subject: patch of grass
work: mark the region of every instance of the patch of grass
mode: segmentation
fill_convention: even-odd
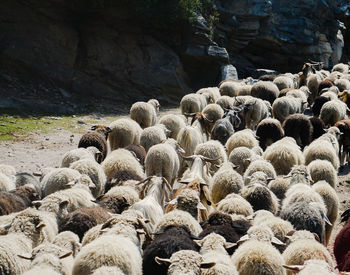
[[[88,127],[87,125],[96,124],[108,124],[118,118],[116,117],[103,117],[102,119],[98,119],[91,116],[43,116],[39,117],[33,116],[26,116],[4,115],[0,115],[0,141],[8,141],[12,140],[28,138],[31,134],[36,133],[47,133],[62,129],[70,131],[73,133],[84,133]]]

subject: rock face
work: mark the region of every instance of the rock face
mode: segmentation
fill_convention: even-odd
[[[193,89],[207,85],[215,85],[220,73],[220,66],[227,64],[229,59],[226,50],[220,47],[209,38],[209,30],[204,19],[200,16],[195,25],[184,38],[178,33],[159,34],[160,38],[148,31],[134,19],[125,16],[126,12],[112,6],[91,11],[87,11],[71,3],[79,1],[58,0],[36,1],[4,0],[1,5],[0,16],[0,96],[7,99],[0,104],[10,107],[17,104],[25,108],[32,106],[37,109],[40,100],[43,100],[42,108],[46,111],[52,109],[48,102],[62,105],[64,111],[74,111],[74,106],[85,100],[86,105],[94,105],[93,99],[107,99],[111,109],[115,108],[119,111],[127,111],[132,102],[157,97],[163,106],[178,103],[179,98]],[[178,37],[177,46],[167,42]],[[24,101],[33,103],[27,106]]]
[[[344,44],[342,24],[337,20],[345,15],[349,4],[341,0],[303,0],[299,1],[281,0],[244,0],[240,1],[230,0],[217,0],[216,4],[220,13],[220,24],[218,24],[215,38],[221,46],[226,47],[230,55],[232,64],[237,66],[238,71],[242,74],[246,68],[267,68],[281,71],[290,70],[298,71],[305,60],[310,59],[324,62],[325,67],[329,67],[339,62]]]

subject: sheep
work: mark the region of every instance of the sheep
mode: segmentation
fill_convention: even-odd
[[[97,197],[104,193],[106,181],[106,177],[101,165],[89,159],[85,159],[74,162],[70,166],[70,168],[76,170],[82,174],[80,175],[85,175],[89,176],[95,186],[92,190],[91,190],[94,197]]]
[[[284,262],[282,257],[278,250],[268,243],[255,240],[250,240],[241,244],[232,256],[232,260],[236,267],[239,274],[251,275],[274,274],[286,274],[282,266]]]
[[[350,93],[348,91],[344,91],[340,93],[338,93],[338,99],[344,102],[345,104],[346,102],[347,107],[350,108]]]
[[[215,103],[216,101],[220,96],[220,92],[218,88],[216,87],[206,87],[208,88],[203,88],[198,90],[196,93],[196,94],[200,94],[209,95],[209,98],[208,103]]]
[[[201,112],[208,103],[210,95],[208,94],[197,94],[191,93],[186,95],[181,99],[180,104],[180,109],[182,114],[188,113],[192,113]]]
[[[279,90],[277,86],[272,82],[268,81],[259,81],[253,85],[251,89],[251,95],[254,97],[261,98],[262,100],[266,100],[270,102],[271,106],[275,100],[279,95]]]
[[[33,249],[30,256],[24,255],[19,254],[19,257],[32,261],[30,269],[23,274],[31,275],[38,274],[48,274],[62,274],[66,275],[70,274],[73,262],[73,258],[68,256],[71,256],[72,252],[58,246],[54,244],[48,243],[44,243]]]
[[[75,259],[72,272],[72,275],[90,274],[100,267],[105,265],[108,266],[118,266],[125,274],[136,275],[142,275],[142,259],[139,251],[135,244],[127,238],[119,235],[104,235],[84,246],[83,247]]]
[[[84,208],[77,209],[71,212],[64,216],[60,218],[59,231],[61,232],[66,231],[70,231],[78,235],[79,239],[81,241],[86,231],[98,224],[102,224],[111,218],[111,217],[107,210],[103,208],[99,207],[82,207]]]
[[[15,181],[11,179],[7,176],[4,174],[0,172],[0,191],[8,191],[12,190],[16,188]]]
[[[262,209],[268,210],[274,214],[278,214],[277,213],[279,209],[279,202],[277,198],[272,191],[271,191],[265,186],[258,183],[254,183],[249,185],[242,189],[241,193],[242,197],[248,201],[251,205],[252,206],[254,211],[256,211]]]
[[[197,220],[192,217],[188,212],[176,209],[160,217],[160,220],[156,226],[155,231],[157,232],[162,230],[168,226],[169,225],[177,225],[181,226],[182,225],[187,227],[190,231],[192,235],[198,236],[202,230],[202,229]]]
[[[177,151],[181,151],[179,143],[173,139],[168,139],[165,143],[152,146],[146,156],[145,163],[146,176],[151,176],[156,175],[154,176],[164,177],[172,187],[178,174],[180,167],[180,161],[178,156]]]
[[[324,205],[316,203],[310,203],[303,201],[299,202],[295,202],[290,204],[286,208],[282,208],[280,215],[281,218],[289,221],[293,225],[296,230],[307,230],[316,233],[318,236],[319,240],[324,241],[324,236],[325,230],[324,219],[326,219],[325,211],[326,212]]]
[[[180,130],[177,139],[178,144],[182,147],[185,152],[185,155],[188,156],[193,155],[195,150],[196,146],[204,141],[201,133],[198,128],[196,128],[192,126],[187,126],[181,129]]]
[[[20,186],[13,190],[11,191],[13,192],[3,192],[5,191],[0,192],[0,215],[7,215],[14,212],[18,212],[23,210],[30,206],[31,206],[32,201],[35,201],[40,199],[40,197],[37,191],[33,188],[29,186]]]
[[[243,175],[250,163],[258,159],[261,159],[261,156],[255,154],[253,150],[246,147],[236,147],[236,148],[232,150],[229,156],[228,161],[232,163],[235,167],[235,171],[239,173],[241,175]]]
[[[268,188],[276,195],[278,199],[282,201],[285,197],[285,194],[289,187],[290,183],[291,182],[287,179],[282,177],[277,177],[277,178],[273,180],[268,184]]]
[[[262,226],[262,227],[266,226],[271,229],[275,237],[284,243],[285,242],[287,238],[287,234],[294,229],[291,223],[282,219],[278,217],[270,217],[266,219],[258,223],[258,224],[254,222],[254,225]]]
[[[263,74],[265,75],[261,75],[258,79],[258,80],[265,81],[272,81],[278,76],[275,74]]]
[[[131,144],[123,148],[131,152],[136,155],[136,157],[142,166],[143,164],[144,166],[144,162],[146,157],[146,151],[144,147],[140,145]]]
[[[269,109],[271,109],[271,105],[268,101],[264,101],[258,98],[252,98],[245,101],[245,106],[248,106],[248,109],[245,113],[245,122],[248,128],[253,130],[258,124],[260,121],[268,117],[269,113]]]
[[[85,134],[81,137],[79,141],[78,148],[87,148],[92,146],[97,148],[101,153],[101,158],[98,158],[98,163],[102,162],[105,158],[107,154],[107,141],[109,133],[111,132],[111,128],[103,125],[95,125],[91,127],[92,132],[89,132]]]
[[[336,170],[338,170],[340,163],[339,164],[339,159],[335,150],[331,143],[329,142],[330,141],[317,139],[318,140],[313,141],[309,146],[305,148],[303,153],[305,160],[305,165],[309,165],[312,161],[318,159],[322,160],[326,160],[330,162]]]
[[[206,115],[207,119],[211,121],[211,126],[209,129],[211,133],[211,131],[215,122],[223,117],[224,113],[223,109],[218,104],[212,103],[213,104],[209,104],[202,110],[202,114]]]
[[[169,266],[167,274],[169,275],[184,274],[190,274],[197,275],[201,274],[201,269],[205,269],[210,268],[216,264],[213,262],[204,262],[202,256],[197,252],[190,250],[182,250],[177,252],[172,255],[170,259],[165,259],[157,257],[156,256],[155,261],[159,264],[165,264]]]
[[[220,141],[223,144],[225,144],[227,140],[234,132],[234,128],[229,116],[225,116],[227,117],[220,119],[216,121],[212,129],[211,135],[211,139]]]
[[[110,127],[111,131],[109,135],[109,139],[110,147],[111,151],[115,150],[119,148],[123,148],[131,144],[136,144],[136,145],[140,144],[140,138],[142,131],[142,129],[139,124],[135,121],[129,118],[121,118],[111,123],[109,127]]]
[[[319,181],[313,185],[312,188],[315,191],[321,196],[324,202],[327,209],[327,213],[326,214],[328,219],[332,225],[331,225],[327,223],[325,225],[325,241],[326,245],[328,244],[332,231],[334,225],[337,219],[338,213],[338,211],[340,204],[336,191],[325,181]]]
[[[31,208],[26,209],[17,213],[18,214],[14,217],[9,225],[5,226],[7,233],[18,233],[23,235],[31,241],[33,248],[46,241],[51,242],[58,232],[57,222],[54,216],[49,213]]]
[[[290,115],[298,113],[302,113],[305,109],[307,102],[302,99],[303,98],[298,98],[291,96],[287,96],[276,99],[272,105],[272,113],[273,117],[277,119],[282,123]]]
[[[157,109],[159,112],[159,102],[153,98],[152,102],[151,100],[147,102],[137,102],[132,105],[130,109],[130,118],[134,120],[139,124],[142,129],[149,127],[150,127],[156,124],[157,116]]]
[[[324,80],[320,82],[318,90],[318,94],[320,94],[320,93],[323,89],[332,87],[334,84],[333,82],[328,79],[324,79]]]
[[[144,147],[146,151],[147,152],[154,145],[161,143],[165,141],[167,137],[166,132],[169,132],[163,124],[159,124],[157,125],[145,128],[142,132],[141,136],[140,137],[140,145]]]
[[[77,148],[69,151],[64,154],[62,160],[61,164],[61,168],[65,168],[63,167],[69,168],[70,165],[74,162],[82,159],[99,160],[101,153],[96,147],[90,146],[91,147],[83,148]]]
[[[231,163],[224,163],[220,168],[215,174],[213,178],[212,184],[210,187],[211,197],[214,203],[216,204],[226,197],[229,193],[239,193],[243,186],[243,180],[241,175],[234,171]]]
[[[41,196],[41,186],[39,180],[33,175],[29,173],[25,172],[19,172],[21,173],[16,173],[15,177],[16,179],[15,183],[17,188],[18,187],[23,186],[27,186],[31,187],[36,190],[37,193],[38,191],[38,195]]]
[[[294,139],[290,137],[285,137],[280,140],[275,142],[266,149],[263,155],[263,158],[271,162],[274,168],[277,175],[287,175],[290,171],[293,165],[299,165],[304,164],[304,157],[299,147],[296,143]]]
[[[309,90],[304,86],[307,89],[300,88],[302,89],[294,89],[287,92],[286,95],[287,97],[292,96],[290,97],[300,98],[304,101],[302,102],[307,102],[308,94],[309,94]],[[307,106],[307,104],[303,104],[303,107],[302,112],[304,112]]]
[[[281,139],[284,135],[284,131],[282,127],[280,122],[276,119],[270,118],[266,118],[261,121],[257,126],[256,133],[257,138],[258,136],[260,147],[264,150],[273,143]]]
[[[238,214],[246,216],[252,215],[253,213],[253,209],[249,202],[241,196],[237,194],[229,194],[217,204],[217,210],[229,214]]]
[[[316,182],[324,180],[325,181],[332,187],[335,188],[337,184],[338,181],[337,172],[333,166],[329,161],[320,159],[316,159],[308,164],[308,168],[310,172],[310,176],[311,176],[313,182]]]
[[[54,192],[47,196],[41,201],[35,201],[35,205],[39,206],[39,210],[44,210],[50,212],[54,212],[57,214],[59,204],[65,201],[67,202],[67,211],[71,212],[81,207],[87,207],[98,206],[93,202],[94,198],[90,190],[90,186],[92,187],[96,186],[92,182],[90,178],[84,175],[70,183],[70,188]]]
[[[44,176],[41,182],[42,189],[42,193],[43,197],[60,190],[70,187],[68,183],[69,183],[80,177],[81,175],[77,170],[69,168],[58,168],[53,170]]]
[[[325,129],[326,127],[323,121],[318,117],[310,117],[309,119],[311,123],[313,129],[312,133],[311,140],[312,141],[318,138],[324,134],[325,133],[326,133]]]
[[[302,265],[283,265],[283,267],[294,272],[298,272],[299,275],[308,275],[312,274],[327,275],[335,275],[337,274],[333,272],[334,270],[329,265],[329,264],[322,260],[316,260],[313,259],[305,261]]]
[[[101,197],[99,198],[99,202],[103,202],[104,200],[104,198],[113,197],[123,197],[125,200],[127,204],[131,205],[139,201],[139,195],[138,193],[133,187],[129,186],[116,186],[112,188]]]
[[[239,275],[231,259],[226,250],[231,245],[225,241],[224,237],[221,236],[215,233],[211,233],[203,238],[202,240],[194,240],[200,247],[200,253],[205,261],[210,262],[216,262],[215,266],[211,267],[212,268],[202,270],[201,274],[209,275],[214,274],[221,275],[219,274],[226,275]]]
[[[67,250],[72,252],[73,259],[77,255],[81,248],[81,245],[79,241],[79,237],[77,235],[70,231],[64,231],[55,236],[55,237],[52,242],[52,244],[54,244]]]
[[[251,176],[256,172],[261,172],[265,173],[266,177],[266,181],[267,179],[268,181],[273,179],[276,178],[276,173],[274,168],[271,163],[263,159],[258,159],[256,160],[251,162],[247,168],[243,176],[245,185],[248,185],[251,180]]]
[[[219,89],[221,96],[229,96],[231,97],[236,96],[239,94],[239,90],[241,89],[242,84],[238,82],[234,81],[225,81],[220,84],[222,85],[219,85]]]
[[[291,243],[285,250],[282,255],[286,265],[302,265],[305,261],[313,259],[324,260],[333,270],[334,266],[332,258],[326,247],[315,240],[307,239],[300,239]],[[288,270],[286,274],[291,275],[295,273]]]
[[[104,160],[102,164],[101,164],[107,178],[108,179],[110,178],[112,174],[117,172],[118,171],[130,171],[135,172],[138,177],[144,178],[144,173],[143,168],[140,163],[139,163],[131,152],[125,149],[117,149],[119,150],[115,150],[109,154],[107,158]]]
[[[309,89],[310,90],[310,94],[308,98],[308,99],[310,106],[313,102],[318,93],[319,85],[322,80],[323,80],[321,76],[319,74],[315,73],[312,73],[308,75],[306,81],[306,85]]]
[[[198,129],[202,136],[203,141],[205,141],[209,139],[210,132],[213,124],[212,125],[212,121],[208,119],[208,114],[199,112],[195,113],[185,113],[185,116],[188,117],[192,117],[191,123],[191,127],[192,126]]]
[[[345,224],[335,238],[333,250],[339,271],[350,271],[349,260],[349,248],[348,244],[349,240],[349,231],[350,227],[349,218],[349,209],[348,209],[342,213],[341,218],[341,222],[345,222]]]
[[[174,253],[181,250],[189,250],[198,251],[198,247],[193,240],[194,236],[192,236],[189,230],[186,226],[169,225],[162,230],[155,233],[155,238],[150,245],[145,248],[143,254],[142,266],[144,275],[165,274],[167,270],[166,266],[162,265],[158,265],[155,261],[155,257],[169,258]]]
[[[332,69],[332,72],[340,72],[344,74],[347,74],[349,71],[349,65],[347,64],[341,63],[337,63],[339,64],[334,65]]]
[[[312,106],[311,109],[314,116],[318,117],[320,114],[322,106],[327,102],[331,100],[329,97],[321,96],[317,96],[319,97],[316,97]]]
[[[8,275],[15,274],[21,274],[30,267],[30,262],[24,259],[17,257],[17,255],[23,253],[23,254],[30,253],[32,249],[32,245],[31,240],[27,238],[21,234],[11,233],[5,236],[0,236],[0,273]]]
[[[303,148],[311,142],[311,138],[313,130],[312,124],[311,123],[307,116],[302,114],[292,114],[294,115],[289,115],[283,123],[283,128],[285,136],[289,136],[294,138],[299,146]]]
[[[229,96],[224,95],[220,97],[219,97],[215,103],[219,105],[220,106],[222,107],[220,108],[227,109],[232,109],[234,105],[234,100],[233,98]]]
[[[206,236],[212,233],[218,234],[225,238],[226,241],[233,244],[238,242],[240,238],[246,234],[251,225],[248,221],[247,221],[240,215],[230,215],[219,212],[213,212],[209,217],[209,219],[202,225],[209,224],[210,226],[206,225],[202,232],[198,236],[201,240]],[[227,251],[231,256],[237,247],[234,246],[227,247]]]
[[[249,129],[247,129],[237,132],[230,136],[225,145],[227,151],[227,155],[229,156],[232,150],[238,147],[245,146],[243,147],[252,148],[258,146],[259,144],[253,131]]]
[[[344,120],[342,120],[338,121],[335,125],[339,130],[342,134],[340,137],[339,143],[340,147],[339,156],[340,154],[340,161],[341,169],[343,168],[345,164],[345,163],[346,158],[349,163],[350,159],[349,157],[350,137],[350,120],[348,119]]]
[[[159,121],[159,124],[163,124],[170,132],[169,137],[172,138],[176,140],[181,129],[185,127],[186,125],[186,123],[182,116],[172,114],[168,114],[163,116],[162,116]]]
[[[0,164],[0,173],[1,173],[5,175],[11,179],[16,175],[16,171],[15,167],[14,167],[11,165],[4,164]]]
[[[285,75],[278,75],[273,81],[273,83],[277,86],[280,91],[283,89],[288,88],[294,88],[294,84],[292,79],[289,77]]]
[[[324,122],[326,126],[334,126],[334,124],[338,121],[345,119],[347,108],[346,104],[343,102],[339,100],[333,100],[326,102],[322,107],[320,113],[320,117]]]
[[[125,275],[125,273],[123,273],[119,267],[115,266],[101,266],[92,273],[92,275]]]
[[[141,192],[143,199],[135,203],[131,207],[131,209],[139,210],[145,218],[151,220],[147,227],[148,232],[152,232],[152,230],[158,223],[161,219],[163,213],[163,209],[165,200],[169,201],[169,195],[172,191],[172,188],[164,177],[159,177],[153,176],[146,179],[143,189]]]
[[[207,158],[211,159],[215,159],[215,161],[211,162],[210,168],[210,172],[213,174],[219,169],[214,165],[220,165],[223,163],[227,162],[227,157],[224,146],[218,141],[214,140],[210,140],[208,141],[197,145],[194,152],[195,155],[201,155]]]
[[[289,184],[289,186],[291,186],[295,184],[304,184],[309,186],[311,181],[312,184],[313,182],[308,167],[304,165],[294,165],[291,170],[289,174],[286,176],[283,177],[286,178],[291,178]]]

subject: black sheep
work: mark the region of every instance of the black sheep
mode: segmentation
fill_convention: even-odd
[[[310,121],[306,115],[300,114],[292,114],[294,115],[289,115],[285,121],[284,120],[283,127],[285,136],[289,136],[294,138],[299,146],[303,149],[306,145],[310,144],[313,131],[313,127]]]
[[[259,144],[262,149],[265,150],[267,146],[271,145],[271,144],[280,139],[283,138],[284,134],[281,124],[278,120],[270,118],[266,118],[261,121],[257,126],[256,133],[256,135],[259,139]]]
[[[146,151],[143,146],[139,145],[131,144],[127,146],[124,149],[128,150],[134,153],[137,158],[142,166],[143,164],[144,166],[144,162],[146,157]]]
[[[172,254],[178,251],[183,250],[190,250],[199,251],[199,247],[197,245],[193,240],[194,237],[190,233],[189,229],[184,226],[172,225],[168,225],[162,232],[157,232],[155,238],[150,245],[145,248],[143,254],[143,275],[167,275],[167,266],[163,265],[158,265],[154,260],[156,256],[163,258],[170,258]]]
[[[322,119],[318,117],[310,117],[309,119],[313,127],[313,130],[311,140],[312,141],[323,135],[325,133],[326,133],[325,129],[326,127]]]
[[[321,109],[322,107],[326,102],[330,101],[330,98],[323,96],[318,96],[320,97],[316,97],[313,104],[311,108],[313,115],[318,117],[320,114]]]
[[[80,140],[78,146],[78,148],[87,148],[91,146],[93,146],[97,148],[101,153],[101,159],[98,159],[97,162],[100,163],[104,160],[107,155],[107,141],[108,135],[111,131],[112,130],[108,127],[101,125],[95,125],[91,127],[92,132],[89,132],[83,135]]]
[[[105,192],[108,192],[111,188],[120,184],[121,182],[129,180],[134,180],[139,181],[143,180],[142,178],[133,171],[129,170],[120,170],[122,171],[117,171],[112,173],[107,179],[107,181],[105,187]]]

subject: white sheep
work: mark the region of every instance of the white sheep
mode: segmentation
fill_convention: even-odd
[[[241,196],[237,194],[229,194],[217,204],[217,210],[229,214],[236,214],[245,216],[249,216],[253,214],[253,209],[249,202]]]
[[[70,231],[64,231],[55,236],[55,237],[52,242],[52,244],[54,244],[60,247],[72,252],[72,256],[74,257],[77,255],[81,248],[81,246],[78,235]]]
[[[96,160],[96,155],[102,153],[95,147],[90,146],[92,147],[84,148],[79,148],[73,149],[65,153],[62,159],[61,166],[61,168],[65,168],[63,167],[69,168],[70,164],[71,164],[76,161],[83,159]]]
[[[144,129],[144,128],[152,126],[156,124],[157,116],[157,109],[159,112],[159,103],[157,100],[153,100],[150,102],[137,102],[132,105],[130,109],[130,118],[134,120]]]
[[[286,175],[290,172],[291,168],[295,165],[299,165],[304,164],[304,157],[299,147],[294,139],[290,137],[285,137],[277,141],[268,147],[266,149],[263,155],[264,159],[269,160],[275,169],[277,175]]]
[[[269,162],[263,159],[255,159],[257,160],[251,162],[244,173],[243,177],[244,181],[244,184],[247,185],[250,183],[251,179],[250,177],[256,172],[260,171],[266,174],[266,180],[270,181],[271,180],[276,178],[276,173],[274,168],[272,164]]]
[[[123,273],[119,267],[115,266],[103,266],[95,270],[92,274],[93,275],[125,275],[125,273]]]
[[[290,185],[290,181],[286,178],[282,177],[277,177],[277,178],[273,180],[268,184],[268,188],[278,197],[278,199],[282,200],[285,198],[285,194],[288,189]]]
[[[177,152],[178,147],[178,143],[173,139],[168,139],[165,143],[152,146],[146,156],[145,163],[146,176],[153,176],[153,175],[161,177],[165,177],[168,182],[173,185],[178,173],[180,166],[180,161]]]
[[[245,129],[234,133],[227,141],[225,145],[227,151],[227,155],[229,156],[232,150],[238,147],[245,147],[250,148],[250,149],[254,147],[259,146],[259,143],[253,131],[249,129]]]
[[[146,151],[147,152],[154,145],[161,143],[165,141],[167,137],[167,133],[169,132],[163,124],[159,124],[157,125],[145,128],[142,132],[140,138],[140,145],[144,147]]]
[[[142,129],[139,124],[135,121],[129,118],[122,118],[111,123],[109,126],[111,130],[108,137],[110,145],[111,151],[115,150],[119,148],[123,148],[131,144],[136,144],[137,146],[140,142],[140,138],[142,131]]]
[[[174,139],[176,140],[181,129],[185,127],[186,125],[186,119],[182,116],[172,114],[168,114],[163,116],[159,119],[159,124],[163,124],[170,132],[169,137]]]
[[[336,275],[333,268],[325,261],[323,260],[310,259],[312,260],[307,260],[301,265],[283,265],[284,268],[293,272],[299,272],[296,274],[301,275],[309,275],[313,274],[322,275]]]
[[[218,98],[220,97],[220,93],[219,88],[215,87],[206,87],[208,88],[203,88],[198,90],[196,93],[197,94],[207,94],[209,95],[209,99],[208,103],[215,103]]]
[[[320,159],[318,159],[311,161],[308,165],[308,170],[309,168],[311,179],[312,177],[313,182],[317,182],[323,180],[325,180],[331,187],[335,188],[336,185],[338,181],[337,172],[333,166],[329,161]]]
[[[334,126],[334,124],[338,121],[345,119],[347,109],[347,105],[343,102],[339,100],[331,100],[325,103],[324,103],[321,109],[320,113],[320,117],[324,122],[326,126]]]
[[[281,123],[286,120],[287,117],[292,114],[301,113],[305,110],[307,102],[302,99],[302,98],[291,96],[283,96],[285,97],[278,98],[273,102],[272,107],[272,114],[274,118],[278,119]]]
[[[232,163],[236,166],[235,170],[241,175],[243,175],[250,163],[258,159],[261,159],[261,156],[255,154],[253,150],[246,147],[236,147],[236,148],[232,150],[229,156],[228,161]]]
[[[222,107],[220,108],[227,109],[232,109],[234,105],[234,99],[231,97],[226,95],[222,95],[224,96],[219,97],[215,103],[219,105],[220,106]]]
[[[239,92],[242,86],[243,85],[239,82],[233,81],[223,81],[219,87],[219,89],[221,96],[225,96],[224,95],[232,97],[235,96],[239,95]]]
[[[287,88],[294,88],[294,86],[293,79],[285,75],[278,75],[273,81],[274,84],[278,87],[280,91]]]
[[[330,162],[333,166],[335,170],[338,170],[340,164],[338,156],[331,142],[322,139],[320,140],[317,139],[312,142],[309,146],[305,148],[303,153],[305,160],[305,165],[309,165],[312,161],[319,159],[322,160],[326,160]]]
[[[201,112],[208,103],[210,96],[209,94],[197,94],[191,93],[186,95],[181,99],[180,104],[181,113],[183,114],[188,113],[194,113]]]
[[[130,186],[113,186],[109,191],[105,193],[105,196],[123,197],[129,205],[131,205],[139,201],[139,195],[136,189]]]
[[[223,199],[230,193],[239,193],[243,186],[243,180],[241,175],[234,170],[231,163],[226,162],[222,165],[218,171],[214,174],[212,184],[210,187],[211,197],[214,203],[219,203]]]
[[[245,120],[246,126],[250,129],[254,130],[259,123],[259,122],[268,117],[271,108],[272,108],[269,102],[265,100],[263,100],[259,98],[253,98],[245,101],[245,105],[249,105],[249,108],[245,114]]]
[[[92,273],[101,266],[118,266],[125,274],[134,275],[142,275],[142,258],[138,249],[134,243],[125,237],[116,235],[104,235],[84,246],[75,259],[73,268],[72,275],[83,275]]]
[[[95,186],[93,187],[91,191],[94,197],[97,197],[103,194],[105,189],[106,180],[106,176],[103,169],[101,165],[97,163],[97,162],[90,159],[83,159],[72,163],[70,166],[71,169],[74,169],[81,173],[81,175],[86,175],[90,177]]]
[[[221,106],[215,103],[210,103],[212,104],[208,104],[202,111],[202,113],[206,115],[209,120],[214,124],[217,120],[223,117],[224,113],[224,111]]]
[[[206,275],[210,275],[214,274],[221,275],[239,275],[231,259],[226,250],[229,248],[229,244],[225,241],[225,238],[215,233],[211,233],[203,238],[202,240],[193,240],[201,247],[200,252],[205,262],[215,262],[216,264],[212,267],[208,269],[203,269],[200,274]]]
[[[15,181],[3,173],[0,172],[0,191],[9,191],[15,189],[16,187]]]
[[[334,65],[332,69],[332,72],[339,72],[343,74],[347,74],[349,71],[349,65],[347,64],[341,63],[337,63],[339,64]]]
[[[185,152],[185,155],[188,156],[193,155],[195,150],[196,146],[201,143],[204,142],[202,134],[198,129],[192,126],[187,126],[181,129],[180,130],[177,139],[178,144],[182,147]]]
[[[56,168],[58,169],[54,169],[50,172],[44,176],[41,182],[42,190],[43,197],[60,190],[65,189],[70,187],[69,183],[75,180],[81,176],[81,175],[77,170],[69,168]]]
[[[109,178],[115,173],[119,171],[131,171],[135,173],[137,175],[142,178],[144,178],[144,173],[142,165],[139,162],[131,152],[125,149],[119,149],[112,152],[111,152],[101,164],[104,171],[106,175],[107,179]]]

